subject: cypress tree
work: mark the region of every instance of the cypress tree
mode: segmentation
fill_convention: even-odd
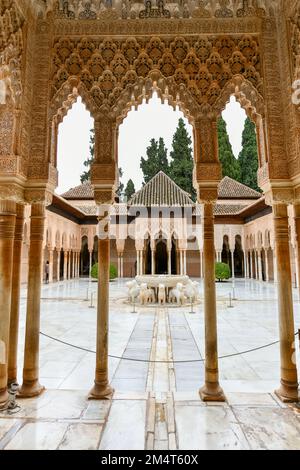
[[[256,134],[255,125],[248,117],[245,122],[245,125],[242,137],[242,145],[243,147],[239,155],[238,162],[239,160],[241,175],[241,183],[245,184],[255,190],[260,191],[257,180],[258,162],[258,155]]]
[[[168,167],[169,169],[167,154],[167,150],[163,138],[159,138],[159,141],[157,141],[153,138],[152,138],[149,145],[146,150],[147,158],[141,157],[140,167],[142,170],[144,178],[144,183],[148,183],[159,171],[163,171],[168,174]]]
[[[194,166],[192,148],[192,142],[182,118],[180,117],[176,131],[173,137],[172,146],[172,150],[170,154],[171,159],[170,166],[169,175],[178,186],[191,195],[192,199],[195,199],[196,193],[193,184],[193,168]]]
[[[126,187],[124,191],[124,195],[127,201],[129,201],[131,197],[135,194],[135,187],[133,182],[132,179],[128,179],[130,180],[128,181]]]
[[[238,161],[235,157],[233,153],[232,148],[227,131],[226,121],[221,117],[218,122],[218,132],[219,154],[219,159],[222,166],[222,171],[223,177],[227,176],[235,180],[240,181],[240,166]]]

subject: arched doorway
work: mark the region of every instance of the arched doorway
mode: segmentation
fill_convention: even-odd
[[[88,276],[89,274],[89,255],[88,244],[88,240],[87,236],[83,236],[85,237],[82,237],[82,244],[80,256],[80,275],[84,276]]]
[[[235,240],[234,261],[234,271],[235,277],[243,277],[244,275],[244,257],[243,253],[241,236],[240,235],[236,235]]]
[[[223,240],[223,246],[221,260],[222,258],[222,263],[228,264],[230,267],[231,270],[231,259],[229,245],[229,239],[227,235],[224,235]]]
[[[156,246],[156,255],[155,253],[156,259],[156,274],[167,274],[168,272],[168,259],[166,242],[163,240],[159,240]]]

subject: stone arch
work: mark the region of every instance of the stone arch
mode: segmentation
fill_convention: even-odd
[[[257,38],[246,34],[232,36],[223,34],[223,36],[192,36],[187,39],[183,36],[168,37],[152,36],[146,39],[132,36],[116,40],[106,37],[100,38],[100,42],[90,38],[58,38],[54,47],[52,70],[51,99],[53,103],[63,101],[61,97],[64,89],[64,84],[69,83],[69,87],[79,87],[89,95],[93,104],[104,117],[110,113],[110,117],[122,121],[132,105],[136,106],[151,96],[153,87],[156,88],[160,97],[168,100],[171,105],[181,105],[182,111],[194,118],[200,114],[204,116],[215,111],[215,106],[225,87],[233,77],[240,75],[255,88],[259,91],[263,88],[259,65],[260,48]]]

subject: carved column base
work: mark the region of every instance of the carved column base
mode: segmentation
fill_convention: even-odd
[[[93,387],[89,393],[88,399],[91,400],[111,400],[113,396],[114,392],[114,389],[108,384],[106,384],[96,383],[96,381]]]
[[[218,383],[211,383],[206,382],[206,384],[199,390],[199,394],[202,401],[207,402],[225,402],[226,398],[224,393],[222,389]]]
[[[278,398],[284,403],[292,403],[299,402],[300,398],[298,388],[298,383],[286,382],[282,380],[281,379],[281,384],[279,388],[280,389],[275,390],[275,393]]]
[[[35,397],[40,395],[45,391],[45,387],[40,384],[38,380],[34,380],[36,381],[28,382],[30,381],[23,382],[23,383],[18,392],[18,397],[21,398],[30,398]]]

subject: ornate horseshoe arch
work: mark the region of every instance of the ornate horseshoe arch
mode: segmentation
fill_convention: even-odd
[[[150,37],[119,39],[63,38],[55,41],[52,65],[51,98],[51,108],[60,107],[65,95],[61,92],[66,83],[76,83],[77,88],[81,87],[81,96],[89,96],[91,112],[110,116],[115,119],[123,119],[131,105],[137,106],[143,98],[149,99],[154,87],[162,99],[167,99],[172,106],[179,104],[187,116],[202,114],[206,115],[212,112],[225,87],[235,76],[239,75],[252,84],[258,93],[262,93],[261,61],[258,37],[248,35],[204,37],[195,35],[190,37],[164,37],[154,36]]]

